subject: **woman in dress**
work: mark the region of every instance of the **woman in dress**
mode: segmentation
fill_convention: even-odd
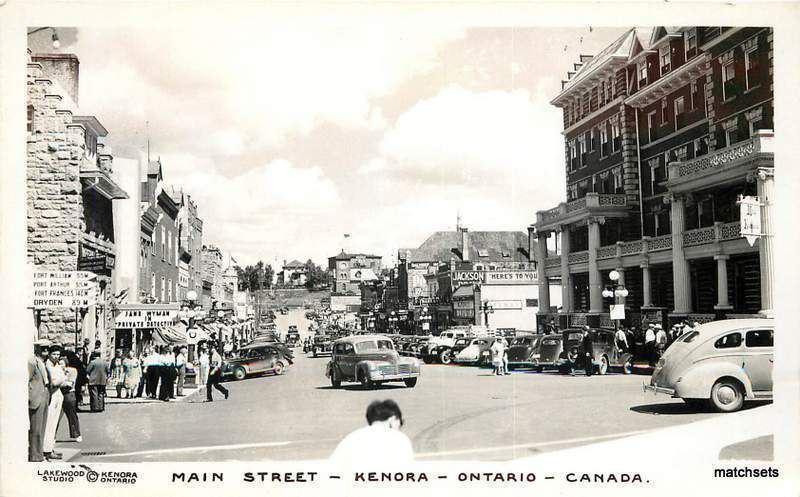
[[[124,374],[123,387],[126,398],[133,398],[136,394],[138,388],[142,377],[141,361],[135,356],[134,350],[129,350],[127,356],[123,361],[123,370]]]
[[[124,357],[123,359],[122,349],[116,349],[115,356],[112,360],[110,365],[111,373],[108,383],[108,387],[115,386],[118,398],[122,397],[123,380],[124,372],[123,365]]]

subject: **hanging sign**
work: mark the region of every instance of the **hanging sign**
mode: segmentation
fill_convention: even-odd
[[[72,308],[83,308],[96,304],[97,290],[96,275],[90,272],[82,271],[50,271],[34,270],[33,277],[33,307],[37,309]]]
[[[621,304],[610,305],[610,319],[615,320],[625,320],[625,306]]]
[[[740,209],[740,234],[747,239],[748,243],[753,246],[756,240],[762,235],[761,230],[761,204],[759,198],[754,196],[740,196],[738,202]]]

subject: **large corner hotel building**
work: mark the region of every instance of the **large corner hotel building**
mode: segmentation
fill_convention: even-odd
[[[632,28],[595,56],[582,55],[551,103],[563,110],[566,174],[566,202],[536,213],[536,222],[530,228],[531,236],[539,238],[536,257],[542,283],[557,277],[562,282],[563,306],[558,316],[562,326],[584,324],[609,325],[608,301],[601,296],[614,268],[630,293],[625,301],[628,320],[703,321],[745,315],[771,315],[773,307],[773,237],[762,237],[752,246],[740,236],[738,195],[758,195],[762,203],[762,231],[772,234],[773,160],[773,32],[768,28],[696,27]],[[541,284],[539,297],[541,314],[549,314],[548,284]]]

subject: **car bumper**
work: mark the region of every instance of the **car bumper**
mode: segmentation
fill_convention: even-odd
[[[660,386],[656,385],[643,384],[643,392],[652,391],[655,395],[655,393],[659,393],[669,395],[672,397],[676,397],[676,393],[675,389]]]
[[[374,381],[388,381],[401,380],[418,377],[421,373],[417,372],[398,374],[382,374],[378,371],[370,371],[370,379]]]
[[[521,361],[511,361],[512,360],[508,361],[508,366],[517,366],[532,367],[537,366],[540,364],[536,361],[529,360]]]

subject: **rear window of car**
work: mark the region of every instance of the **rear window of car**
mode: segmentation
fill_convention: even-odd
[[[764,329],[762,330],[751,330],[746,332],[745,343],[747,347],[773,347],[773,330]]]
[[[568,336],[568,340],[582,340],[583,336],[582,333],[569,333]]]
[[[465,339],[460,339],[456,341],[456,345],[463,345],[467,344],[468,341]]]
[[[543,345],[556,345],[560,342],[560,338],[544,338],[542,341]]]
[[[699,334],[699,332],[695,331],[691,332],[680,339],[681,342],[688,343],[692,342]]]
[[[740,346],[742,342],[742,335],[738,332],[733,332],[735,333],[730,333],[721,337],[714,343],[714,347],[719,349],[730,348],[735,348]]]

